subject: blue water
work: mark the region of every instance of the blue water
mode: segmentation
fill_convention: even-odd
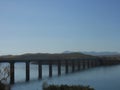
[[[72,74],[65,75],[65,70],[63,66],[62,69],[62,75],[59,77],[57,77],[57,68],[55,65],[53,68],[53,77],[51,78],[47,78],[48,76],[48,66],[42,66],[43,68],[43,80],[37,80],[38,74],[37,67],[38,69],[37,65],[31,65],[30,73],[31,81],[28,83],[22,83],[16,84],[12,86],[12,90],[41,90],[42,88],[42,84],[44,81],[48,83],[49,84],[55,84],[59,85],[63,84],[74,85],[89,85],[94,88],[96,89],[94,90],[120,90],[120,65],[113,66],[101,67],[93,68],[86,70],[74,73],[75,74],[70,73]],[[15,75],[15,79],[16,83],[20,82],[24,82],[25,80],[25,64],[21,64],[23,63],[20,64],[16,64],[15,67],[16,67],[15,72],[16,72]]]

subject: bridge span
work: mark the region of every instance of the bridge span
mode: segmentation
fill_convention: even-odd
[[[15,82],[15,63],[25,63],[26,67],[26,81],[27,83],[30,79],[30,63],[33,63],[38,65],[38,79],[42,79],[42,65],[48,65],[49,67],[49,77],[52,77],[53,69],[52,71],[52,66],[55,65],[58,67],[58,76],[62,75],[61,74],[61,66],[64,65],[65,67],[65,73],[68,74],[69,72],[69,68],[67,67],[71,66],[72,68],[72,72],[74,72],[82,70],[91,68],[100,66],[109,65],[120,64],[120,61],[118,60],[112,60],[108,59],[104,60],[100,58],[80,58],[76,59],[44,59],[46,60],[41,59],[25,60],[27,59],[21,60],[14,60],[0,59],[0,63],[9,63],[10,65],[10,84],[14,84]],[[77,70],[75,70],[75,67],[77,67]]]

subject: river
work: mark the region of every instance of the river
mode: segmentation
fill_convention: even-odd
[[[25,81],[25,64],[21,63],[19,64],[15,64],[15,80],[16,84],[11,87],[12,90],[42,90],[42,84],[43,82],[47,82],[49,84],[55,84],[59,85],[63,84],[72,85],[88,85],[94,88],[96,89],[94,90],[120,90],[120,65],[111,66],[99,67],[89,69],[74,73],[71,73],[67,75],[65,75],[65,70],[63,66],[62,68],[62,74],[59,78],[57,75],[57,68],[55,65],[53,68],[53,76],[52,78],[48,78],[48,66],[42,66],[43,68],[43,79],[41,80],[37,80],[38,74],[38,69],[37,65],[33,65],[32,63],[30,70],[30,77],[31,81],[28,83],[21,83]]]

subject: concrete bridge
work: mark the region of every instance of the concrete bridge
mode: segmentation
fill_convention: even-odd
[[[40,59],[36,60],[38,59],[32,60],[0,60],[0,63],[9,63],[10,65],[10,84],[14,84],[15,82],[15,66],[14,68],[15,63],[25,63],[26,65],[26,81],[27,83],[30,79],[30,63],[36,63],[38,66],[38,79],[42,79],[42,65],[48,65],[49,67],[49,77],[52,77],[52,71],[53,73],[52,66],[53,65],[57,65],[58,69],[58,76],[62,75],[61,74],[61,66],[64,65],[65,67],[65,73],[68,74],[69,70],[69,68],[67,67],[71,66],[72,68],[72,72],[80,71],[81,70],[88,69],[94,67],[102,66],[105,65],[109,65],[120,64],[120,61],[118,60],[110,60],[108,59],[104,60],[100,58],[82,58],[80,59],[61,59],[63,60],[59,59],[51,59],[53,60],[48,59],[44,60]],[[77,70],[75,70],[75,67],[77,67]]]

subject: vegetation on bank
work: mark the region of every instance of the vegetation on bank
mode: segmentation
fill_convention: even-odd
[[[4,84],[0,82],[0,90],[5,90],[5,85]]]
[[[9,65],[8,67],[8,65],[4,65],[0,64],[0,90],[10,90],[10,85],[5,84],[7,81],[10,75]]]
[[[11,90],[10,85],[4,84],[0,82],[0,90]]]
[[[95,89],[88,86],[79,86],[81,85],[77,86],[74,86],[62,85],[61,86],[57,85],[51,85],[47,87],[42,88],[44,89],[42,90],[93,90]]]
[[[42,86],[43,90],[94,90],[94,88],[92,88],[89,86],[75,85],[48,85],[48,84],[45,80],[45,83],[44,81]]]

